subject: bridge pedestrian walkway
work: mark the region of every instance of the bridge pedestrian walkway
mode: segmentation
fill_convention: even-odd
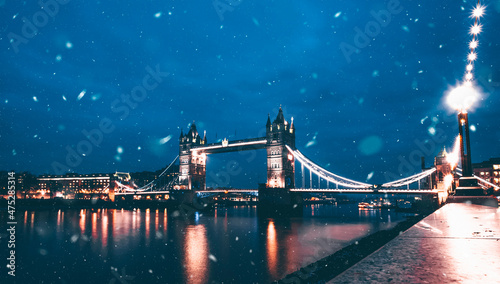
[[[378,250],[327,283],[500,283],[500,208],[460,203],[452,203],[444,206],[415,225],[394,239]]]

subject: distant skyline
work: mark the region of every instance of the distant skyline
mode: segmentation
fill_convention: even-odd
[[[194,120],[200,133],[206,131],[209,144],[224,138],[231,140],[261,136],[269,113],[273,120],[281,104],[286,119],[295,118],[297,148],[314,162],[337,174],[363,182],[382,183],[391,175],[407,175],[420,170],[420,154],[424,154],[428,167],[443,146],[451,149],[458,131],[456,114],[444,105],[445,92],[463,78],[468,50],[470,11],[475,1],[444,3],[432,1],[322,1],[311,3],[296,1],[240,1],[229,7],[226,0],[193,3],[184,1],[121,3],[87,3],[49,0],[44,12],[36,2],[5,1],[0,4],[1,17],[0,56],[4,66],[0,72],[0,170],[30,171],[35,174],[54,174],[64,166],[77,173],[90,173],[155,171],[169,164],[178,153],[178,137]],[[484,94],[479,106],[470,112],[472,163],[500,156],[500,126],[498,122],[500,95],[500,41],[496,29],[500,24],[500,1],[487,1],[474,75]],[[206,182],[213,182],[229,161],[236,160],[243,170],[230,178],[233,187],[253,187],[266,180],[265,153],[260,150],[250,163],[247,155],[235,153],[209,156]],[[69,149],[79,151],[88,153],[70,166],[65,160]],[[365,38],[366,28],[379,27]],[[382,15],[390,15],[386,22],[380,22]]]

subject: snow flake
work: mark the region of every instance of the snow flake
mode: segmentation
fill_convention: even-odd
[[[79,93],[79,94],[77,98],[77,100],[81,100],[84,96],[86,93],[86,89],[85,89],[83,90]]]
[[[164,144],[171,140],[172,136],[173,135],[169,135],[159,140],[159,144]]]
[[[209,259],[213,261],[213,262],[217,262],[217,258],[212,254],[209,254]]]
[[[429,127],[428,130],[429,134],[434,136],[436,133],[436,129],[433,127]]]
[[[71,243],[75,243],[79,238],[79,236],[75,234],[70,238]]]
[[[261,26],[260,25],[257,19],[256,18],[252,18],[253,23],[257,26]]]
[[[374,175],[374,171],[373,171],[369,173],[367,177],[366,181],[370,180],[373,176]]]

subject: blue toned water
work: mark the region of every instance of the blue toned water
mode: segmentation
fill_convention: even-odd
[[[94,209],[72,210],[36,210],[19,212],[17,230],[17,283],[79,283],[268,283],[338,250],[354,241],[378,230],[390,228],[405,218],[403,214],[385,210],[359,210],[355,204],[343,205],[309,205],[304,207],[304,217],[284,219],[257,218],[257,208],[253,206],[240,206],[221,208],[209,213],[195,213],[187,219],[176,214],[176,209],[128,210]],[[6,217],[3,211],[0,217],[4,223]],[[6,234],[2,232],[3,241]]]

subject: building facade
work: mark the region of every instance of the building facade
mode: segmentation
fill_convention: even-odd
[[[31,198],[43,198],[47,194],[51,197],[60,197],[70,199],[78,198],[80,194],[81,196],[96,194],[108,194],[111,178],[111,174],[88,174],[84,175],[72,174],[68,174],[64,175],[43,175],[37,178],[38,184],[38,191],[42,196],[38,194],[28,197]]]
[[[487,161],[486,161],[480,163],[476,163],[472,165],[474,173],[474,175],[483,179],[489,182],[498,186],[500,186],[500,158],[492,158]]]

